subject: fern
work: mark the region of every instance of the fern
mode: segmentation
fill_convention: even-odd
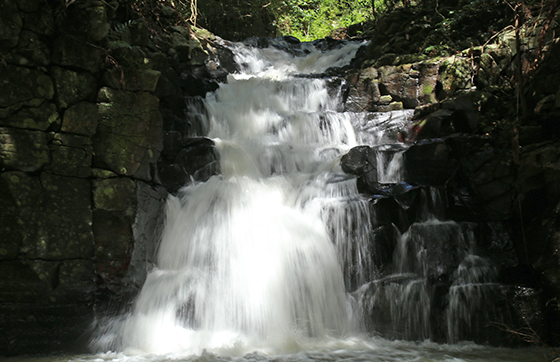
[[[109,36],[109,38],[117,41],[122,38],[123,35],[125,31],[137,23],[137,20],[130,20],[124,23],[120,24],[119,24],[109,30],[108,38]]]
[[[127,48],[130,49],[133,47],[125,41],[121,40],[114,40],[108,42],[108,48],[111,49]]]

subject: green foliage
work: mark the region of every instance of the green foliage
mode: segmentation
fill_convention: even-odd
[[[371,1],[359,0],[283,0],[276,9],[277,13],[277,20],[276,24],[281,34],[294,36],[302,40],[307,41],[325,37],[331,35],[335,29],[343,28],[358,23],[363,22],[372,18],[372,6]],[[375,0],[381,2],[381,0]]]

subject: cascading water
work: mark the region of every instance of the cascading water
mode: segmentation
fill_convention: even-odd
[[[228,81],[206,99],[210,138],[214,139],[219,150],[222,174],[204,183],[190,185],[168,201],[166,223],[158,253],[157,267],[149,275],[131,313],[117,329],[118,343],[109,347],[158,353],[185,351],[198,354],[204,349],[231,348],[265,348],[296,343],[303,338],[342,337],[355,330],[349,298],[346,292],[343,266],[358,269],[358,283],[365,282],[373,271],[365,241],[356,240],[368,234],[367,204],[359,197],[354,181],[341,174],[337,159],[357,142],[349,116],[335,112],[341,102],[339,93],[330,91],[326,80],[291,76],[322,72],[330,66],[348,64],[361,44],[350,43],[345,47],[325,54],[315,51],[304,57],[294,57],[276,48],[256,49],[239,45],[236,49],[238,61],[244,69],[240,74],[230,75]],[[347,233],[357,221],[363,229],[356,237]]]
[[[347,65],[362,44],[352,43],[323,53],[310,44],[301,44],[297,51],[286,52],[287,44],[280,42],[271,47],[259,49],[239,44],[231,46],[243,71],[229,76],[227,82],[205,97],[205,111],[195,117],[206,121],[199,128],[207,131],[219,150],[221,174],[203,183],[188,184],[168,200],[165,227],[159,247],[156,267],[150,272],[130,314],[106,324],[95,343],[98,350],[124,351],[128,355],[141,353],[156,354],[205,355],[204,360],[222,360],[215,355],[241,355],[256,351],[269,354],[304,353],[287,359],[296,361],[314,359],[337,360],[411,361],[424,354],[436,361],[447,361],[447,355],[468,355],[474,347],[443,348],[429,343],[421,346],[364,337],[364,329],[394,339],[425,339],[431,337],[433,293],[431,281],[443,262],[426,251],[445,245],[457,267],[444,303],[448,305],[444,317],[450,343],[459,340],[465,330],[474,329],[471,316],[484,308],[483,300],[493,288],[493,268],[485,259],[475,255],[470,240],[456,222],[436,220],[440,195],[436,189],[422,190],[420,210],[404,233],[391,222],[380,225],[386,211],[377,209],[375,200],[361,197],[355,179],[342,172],[339,159],[356,145],[369,144],[376,150],[377,179],[381,185],[401,183],[404,146],[396,141],[398,132],[407,128],[412,111],[373,113],[343,113],[341,85],[317,75],[330,67]],[[498,353],[481,350],[475,353],[496,357]],[[99,356],[103,362],[114,357],[111,353]],[[249,360],[266,360],[259,355],[250,354]],[[310,350],[330,352],[300,352]]]

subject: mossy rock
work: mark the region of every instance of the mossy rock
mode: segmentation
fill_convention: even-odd
[[[24,67],[0,64],[0,79],[2,79],[2,87],[0,87],[0,108],[12,107],[14,111],[24,105],[35,106],[39,106],[43,101],[52,99],[54,95],[54,87],[53,82],[49,76],[41,71]]]
[[[68,134],[61,134],[59,133],[54,135],[49,145],[51,152],[51,163],[45,167],[46,171],[59,175],[77,177],[89,177],[91,174],[91,166],[93,149],[90,137]]]
[[[64,112],[62,122],[61,131],[71,133],[89,136],[95,134],[100,117],[97,104],[89,102],[83,101],[70,107]]]
[[[66,260],[59,263],[57,271],[57,284],[53,291],[49,296],[49,302],[58,304],[69,303],[76,303],[77,300],[81,303],[89,303],[93,302],[96,283],[95,280],[95,268],[93,260]]]
[[[17,112],[4,118],[0,118],[0,126],[3,126],[34,130],[46,131],[60,126],[60,118],[55,104],[49,102],[45,102],[38,107],[24,107]]]
[[[40,176],[41,187],[42,187],[37,209],[29,214],[28,222],[36,227],[35,235],[25,242],[22,248],[26,248],[25,255],[30,258],[40,258],[46,260],[54,260],[80,258],[86,259],[93,257],[93,236],[91,230],[92,219],[91,204],[91,184],[89,180],[70,177],[63,177],[43,172]]]
[[[45,2],[41,4],[42,9],[38,11],[22,13],[25,28],[35,33],[46,36],[52,36],[55,31],[54,16],[52,11]]]
[[[18,43],[21,30],[23,26],[23,20],[15,1],[2,1],[0,4],[0,12],[2,15],[0,18],[0,48],[8,48],[15,47]]]
[[[102,79],[103,85],[116,89],[132,91],[141,91],[154,92],[156,88],[161,72],[149,69],[140,69],[122,68],[120,67],[111,69],[105,72]]]
[[[56,261],[64,259],[89,258],[93,257],[93,239],[91,231],[92,218],[91,213],[91,189],[89,180],[61,177],[44,173],[39,177],[16,172],[3,173],[1,181],[5,190],[1,207],[9,212],[10,217],[2,220],[3,233],[7,232],[8,238],[2,240],[4,245],[18,246],[18,256],[25,258]]]
[[[0,263],[0,277],[2,289],[2,293],[0,293],[0,304],[11,303],[26,303],[42,301],[52,290],[52,282],[51,277],[56,271],[56,266],[52,264],[46,267],[45,262],[37,261],[30,261],[20,260],[5,261]]]
[[[87,100],[92,100],[95,98],[97,86],[97,79],[87,72],[83,71],[79,72],[59,67],[53,67],[51,71],[54,80],[57,93],[57,100],[61,108],[67,108],[80,101]]]
[[[162,142],[163,135],[162,126],[162,117],[158,110],[159,100],[154,96],[145,92],[136,93],[134,92],[120,91],[104,87],[98,94],[100,120],[97,132],[94,138],[94,163],[96,167],[108,169],[118,174],[128,176],[135,175],[144,179],[149,179],[151,174],[136,175],[143,165],[155,163],[163,147]]]
[[[473,67],[470,59],[458,56],[453,56],[443,60],[440,65],[439,80],[442,86],[442,96],[437,97],[441,99],[453,96],[460,90],[466,90],[473,86],[471,83]]]
[[[18,170],[28,172],[38,171],[50,162],[50,150],[47,145],[47,138],[45,133],[37,131],[30,131],[13,128],[0,128],[0,168],[4,168],[10,170]]]
[[[60,66],[76,68],[86,70],[91,73],[95,73],[99,71],[101,66],[103,53],[101,48],[84,40],[68,35],[61,35],[54,40],[52,59],[54,63]]]
[[[133,210],[136,205],[136,184],[132,179],[126,178],[111,178],[107,179],[94,180],[94,191],[93,195],[94,205],[95,208],[109,211],[122,211]]]

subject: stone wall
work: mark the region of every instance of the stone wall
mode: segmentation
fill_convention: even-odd
[[[118,6],[116,1],[61,1],[24,0],[0,2],[0,199],[0,355],[80,351],[86,350],[88,339],[86,332],[96,316],[117,311],[128,304],[152,265],[168,192],[159,182],[159,168],[174,176],[170,190],[175,191],[198,171],[196,165],[186,169],[179,167],[195,154],[205,153],[209,163],[216,156],[211,143],[205,142],[202,152],[194,146],[205,133],[196,119],[187,131],[184,120],[188,109],[195,101],[185,102],[185,96],[205,95],[205,87],[215,87],[214,81],[180,75],[197,71],[212,79],[207,70],[209,55],[218,57],[216,48],[202,49],[210,44],[187,28],[175,27],[168,35],[152,40],[145,25],[138,21],[119,23],[115,17]],[[179,163],[169,151],[158,166],[164,143],[178,152],[187,147]],[[210,66],[216,78],[223,75],[219,66]],[[194,141],[185,135],[198,136]]]

